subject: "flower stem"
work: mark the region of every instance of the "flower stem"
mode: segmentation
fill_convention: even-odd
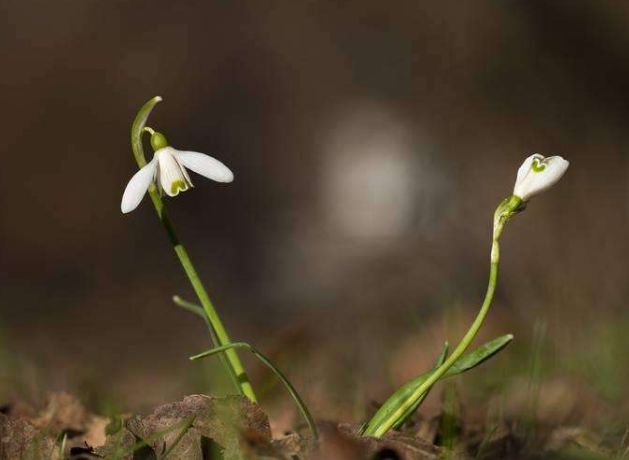
[[[210,335],[215,346],[224,346],[232,342],[219,317],[200,279],[184,246],[179,239],[169,218],[163,201],[155,185],[151,184],[149,194],[156,210],[157,214],[165,229],[175,252],[202,306],[211,327]],[[156,104],[161,101],[161,97],[155,97],[149,101],[141,108],[133,122],[131,130],[131,142],[134,155],[139,167],[143,167],[146,163],[141,137],[145,127],[146,122],[151,111]],[[252,402],[256,402],[256,397],[247,375],[235,349],[227,349],[222,360],[230,376],[241,393],[249,398]]]
[[[387,420],[377,426],[373,432],[365,432],[365,436],[381,437],[395,425],[397,419],[405,414],[423,394],[433,386],[464,353],[476,335],[482,324],[489,310],[494,294],[497,281],[498,269],[498,261],[492,261],[490,267],[489,283],[483,303],[474,321],[463,338],[445,362],[431,374],[429,378],[420,386],[418,387],[410,398],[394,412],[390,416]],[[492,254],[498,247],[498,241],[494,240],[492,246]]]
[[[371,430],[365,430],[364,436],[380,437],[390,430],[400,418],[404,416],[424,394],[448,371],[463,354],[472,342],[482,325],[492,303],[498,278],[499,258],[499,239],[505,224],[512,215],[521,210],[522,200],[517,197],[513,196],[504,200],[497,208],[494,218],[494,226],[491,251],[491,260],[488,287],[481,307],[474,321],[460,342],[445,362],[440,366],[413,392],[411,396],[384,420]]]

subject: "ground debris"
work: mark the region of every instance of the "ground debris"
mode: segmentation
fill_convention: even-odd
[[[109,435],[106,445],[97,452],[104,456],[119,455],[132,449],[134,445],[145,444],[140,448],[154,455],[146,458],[160,458],[167,454],[169,460],[200,460],[207,458],[215,452],[226,460],[253,459],[268,455],[273,459],[276,451],[271,442],[271,432],[268,419],[258,406],[239,396],[217,398],[200,395],[186,396],[182,401],[163,405],[147,416],[133,416],[127,419],[119,430]],[[121,458],[134,458],[131,454]]]
[[[7,415],[1,415],[0,424],[2,435],[0,441],[0,460],[9,459],[56,459],[61,456],[59,439],[66,438],[64,455],[68,455],[73,447],[85,445],[85,441],[94,442],[104,442],[104,435],[98,431],[105,419],[90,414],[77,398],[67,393],[48,393],[44,406],[38,410],[29,406],[20,405],[16,411],[13,405],[6,411]]]
[[[129,414],[106,418],[90,414],[76,398],[64,393],[50,394],[42,408],[10,406],[0,414],[0,460],[92,460],[100,458],[120,460],[255,460],[434,460],[445,458],[453,460],[531,458],[581,458],[586,453],[591,458],[609,458],[612,452],[603,439],[584,429],[545,425],[535,437],[520,422],[501,419],[490,425],[484,420],[456,419],[456,444],[449,447],[443,441],[443,414],[428,417],[417,414],[399,430],[393,430],[381,438],[359,436],[359,426],[334,422],[319,422],[320,439],[315,443],[307,432],[287,432],[284,437],[273,439],[268,418],[261,408],[242,396],[214,397],[199,395],[185,396],[183,400],[159,406],[149,415]]]
[[[58,460],[58,453],[55,448],[55,443],[52,437],[36,427],[24,418],[12,418],[0,413],[0,460],[15,460],[19,459],[30,460],[47,459]]]
[[[561,427],[553,430],[544,448],[546,452],[566,453],[580,451],[584,453],[591,453],[590,457],[612,458],[612,454],[611,450],[603,445],[602,439],[593,433],[582,428],[576,427]]]
[[[81,432],[86,430],[87,422],[89,415],[86,409],[77,398],[67,393],[62,392],[48,394],[45,407],[32,420],[33,425],[39,428],[47,428],[53,432],[59,432],[63,430]]]
[[[415,437],[407,436],[398,432],[388,434],[381,438],[363,437],[358,434],[358,426],[346,424],[320,423],[321,439],[317,446],[305,446],[293,438],[288,444],[293,445],[293,451],[297,445],[300,450],[286,453],[293,456],[287,458],[303,458],[309,460],[317,460],[321,459],[332,460],[433,460],[439,459],[440,449],[432,444]],[[454,459],[459,457],[450,457]]]

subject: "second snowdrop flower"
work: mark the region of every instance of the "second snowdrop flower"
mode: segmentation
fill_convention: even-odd
[[[193,187],[187,168],[188,169],[214,181],[226,183],[233,181],[233,173],[228,167],[211,156],[201,153],[189,151],[181,151],[169,146],[163,134],[150,130],[151,136],[151,144],[155,153],[153,159],[138,171],[131,179],[127,185],[122,198],[121,210],[124,214],[133,211],[140,203],[154,180],[161,191],[169,196],[174,196]]]
[[[553,186],[564,174],[569,166],[569,162],[560,156],[553,156],[546,158],[539,154],[534,154],[527,158],[518,170],[516,183],[512,194],[520,198],[525,202],[535,195]]]

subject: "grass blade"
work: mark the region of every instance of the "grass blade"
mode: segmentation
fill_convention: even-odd
[[[195,420],[195,417],[191,417],[187,422],[174,441],[170,446],[166,452],[160,457],[160,460],[164,460],[175,448],[179,443],[183,437],[188,431],[192,426]]]
[[[165,435],[180,428],[184,428],[184,432],[188,430],[194,422],[195,417],[189,417],[161,431],[155,432],[143,439],[141,439],[129,448],[120,450],[119,448],[114,452],[110,454],[107,458],[117,459],[115,460],[121,459],[145,447],[154,452],[150,445],[154,441],[159,439]],[[180,438],[175,441],[178,443]]]
[[[65,453],[66,447],[67,437],[67,433],[63,433],[63,435],[60,441],[59,446],[59,460],[64,460],[66,457]]]
[[[192,360],[198,359],[222,352],[230,348],[246,348],[268,367],[272,370],[272,371],[280,380],[284,385],[291,396],[295,401],[299,409],[316,439],[318,438],[318,431],[312,417],[303,401],[293,386],[279,369],[273,365],[270,360],[256,349],[248,344],[243,342],[238,342],[219,347],[189,358]],[[203,318],[211,329],[203,309],[199,306],[193,303],[187,301],[178,296],[173,296],[173,302],[177,305]]]
[[[297,405],[298,408],[312,432],[315,439],[318,439],[318,430],[314,421],[307,407],[293,386],[279,369],[265,356],[249,344],[242,342],[236,342],[224,345],[193,356],[188,359],[195,360],[226,352],[227,350],[237,348],[243,348],[249,351],[255,356],[273,372],[283,384]]]
[[[209,322],[202,307],[193,303],[187,301],[176,295],[172,299],[174,303],[182,308],[195,314],[201,317],[206,323],[211,330]]]

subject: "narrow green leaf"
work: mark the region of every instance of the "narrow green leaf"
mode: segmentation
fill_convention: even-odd
[[[372,431],[395,412],[401,404],[409,398],[413,393],[415,389],[419,386],[431,375],[432,370],[411,380],[398,389],[392,396],[387,399],[366,425],[364,425],[361,434],[367,435],[371,435]],[[394,427],[399,427],[422,403],[429,392],[425,392],[420,398],[409,410],[405,412],[403,416],[398,419]],[[445,361],[448,351],[448,343],[446,342],[442,351],[435,364],[435,369],[441,365]]]
[[[204,321],[206,325],[213,344],[217,344],[220,343],[214,328],[210,322],[206,313],[202,307],[198,305],[191,302],[187,301],[176,295],[172,299],[175,304],[188,311],[201,317]]]
[[[390,416],[411,397],[416,389],[420,386],[429,378],[433,371],[443,364],[447,356],[447,343],[442,353],[439,357],[435,366],[432,370],[421,375],[409,381],[401,387],[390,397],[386,401],[364,427],[361,434],[369,436],[376,432],[381,423],[389,419]],[[509,334],[495,339],[482,345],[470,352],[462,356],[448,371],[441,379],[465,372],[479,365],[489,359],[508,345],[513,339],[513,335]],[[430,391],[426,391],[418,400],[415,404],[395,421],[393,428],[398,428],[416,411],[427,396]]]
[[[143,439],[141,439],[129,448],[119,452],[117,451],[112,454],[112,457],[117,458],[124,458],[130,454],[132,454],[145,447],[149,448],[153,453],[153,449],[149,446],[152,442],[161,438],[165,435],[180,428],[188,430],[194,421],[195,417],[189,417],[161,431],[155,432]]]
[[[283,384],[293,399],[313,434],[314,439],[318,439],[318,430],[314,421],[306,405],[296,390],[283,373],[264,355],[247,343],[241,342],[236,342],[224,345],[193,356],[188,359],[195,360],[225,352],[230,349],[237,348],[243,348],[248,350],[255,356],[273,372]],[[178,305],[181,303],[175,301]]]
[[[172,299],[174,303],[182,308],[191,312],[201,317],[207,324],[208,322],[207,317],[202,307],[193,303],[187,301],[176,295]]]
[[[492,357],[508,345],[513,339],[513,335],[507,334],[484,344],[470,352],[464,355],[452,365],[452,366],[446,373],[443,378],[462,373],[467,371],[481,364]]]
[[[196,417],[191,417],[182,429],[168,449],[160,458],[160,460],[164,460],[176,447],[183,438],[183,437],[188,431],[192,426],[194,422]]]
[[[67,437],[67,433],[63,433],[63,435],[59,443],[59,460],[64,460],[66,457],[65,453],[66,447]]]
[[[430,391],[430,389],[419,398],[417,402],[404,413],[393,426],[393,430],[399,428],[420,406],[428,395]],[[447,342],[446,342],[443,349],[434,366],[433,371],[443,364],[447,358],[449,346]],[[430,375],[431,371],[420,382],[416,382],[412,381],[413,385],[412,384],[413,389],[422,384],[425,379]]]

